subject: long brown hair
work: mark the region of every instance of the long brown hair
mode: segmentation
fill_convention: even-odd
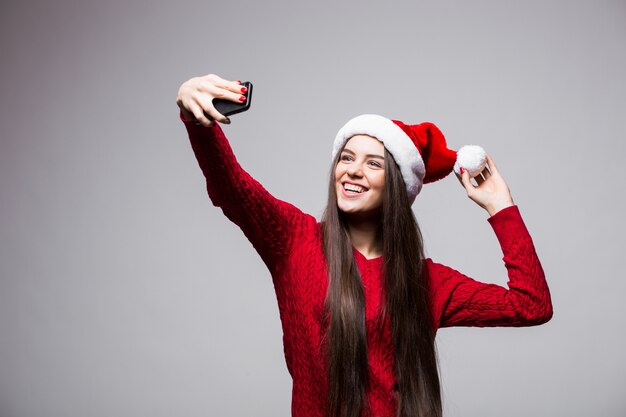
[[[393,157],[385,150],[385,182],[380,233],[383,243],[383,283],[386,295],[379,319],[383,321],[388,314],[391,324],[398,392],[398,417],[440,417],[442,413],[440,387],[435,346],[435,336],[429,299],[429,283],[425,268],[422,236],[411,207],[400,171]],[[365,296],[359,271],[355,261],[345,215],[338,209],[334,170],[341,156],[339,151],[330,171],[328,203],[322,219],[323,246],[329,274],[329,283],[324,309],[327,326],[326,340],[328,367],[328,417],[360,417],[362,410],[367,410],[368,368],[365,315]]]

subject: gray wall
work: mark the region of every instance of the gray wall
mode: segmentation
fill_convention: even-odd
[[[624,246],[624,175],[626,96],[626,3],[622,1],[495,1],[377,2],[203,1],[154,2],[4,1],[0,4],[0,189],[0,415],[4,417],[109,416],[288,416],[292,389],[282,354],[281,330],[273,288],[267,270],[240,231],[211,206],[174,102],[179,84],[190,77],[213,72],[230,79],[252,80],[256,86],[252,108],[225,128],[242,165],[276,195],[319,217],[323,206],[332,139],[339,127],[353,115],[371,111],[413,123],[429,120],[439,124],[452,147],[479,142],[492,155],[508,183],[534,239],[553,294],[555,317],[546,326],[517,329],[444,329],[438,335],[446,416],[624,416],[626,376],[626,313],[624,272],[619,267]],[[425,188],[413,207],[426,235],[427,255],[485,282],[507,283],[500,250],[482,209],[469,200],[454,177]]]

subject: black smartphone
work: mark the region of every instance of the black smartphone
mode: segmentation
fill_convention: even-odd
[[[246,101],[242,103],[238,103],[223,99],[214,98],[212,102],[217,111],[223,115],[227,117],[231,115],[243,112],[249,109],[251,104],[251,99],[253,86],[251,82],[246,81],[241,83],[241,87],[246,87],[247,89],[246,93],[242,94],[246,97]]]

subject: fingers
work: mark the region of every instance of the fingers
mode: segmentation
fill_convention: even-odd
[[[214,121],[208,118],[205,113],[202,107],[197,103],[193,101],[189,102],[187,107],[193,114],[196,120],[205,127],[210,127],[214,125]]]
[[[487,165],[490,171],[490,174],[495,174],[499,175],[499,172],[495,164],[489,155],[486,155]]]
[[[485,180],[492,176],[492,175],[487,166],[485,166],[485,167],[481,173],[481,174]]]
[[[491,171],[490,171],[488,166],[486,165],[484,169],[475,178],[476,181],[479,186],[491,177],[492,175]]]
[[[468,195],[473,192],[474,188],[474,186],[471,182],[471,180],[467,171],[468,170],[463,170],[461,175],[460,177],[461,183],[466,190],[468,194]]]
[[[198,90],[200,93],[196,98],[197,102],[209,116],[222,123],[229,124],[230,120],[215,109],[213,102],[214,98],[227,100],[235,102],[245,102],[246,96],[243,94],[247,92],[246,87],[242,86],[239,81],[228,81],[214,74],[210,74],[204,78],[204,82],[199,85]]]
[[[483,171],[483,175],[488,169],[489,174],[484,178],[494,177],[495,182],[504,182],[504,180],[492,158],[488,155],[486,157],[487,165]]]
[[[246,96],[244,95],[247,91],[246,87],[242,86],[238,81],[231,81],[225,80],[216,75],[211,74],[203,78],[202,82],[197,89],[202,92],[210,94],[213,98],[223,99],[235,102],[243,102],[246,100]]]
[[[241,93],[246,91],[245,88],[240,85],[237,87],[232,87],[230,83],[227,85],[221,84],[223,85],[206,84],[201,87],[201,91],[205,92],[215,98],[227,100],[235,102],[245,102],[246,96]]]
[[[231,89],[231,91],[236,91],[241,89],[240,81],[232,81],[226,80],[219,76],[214,74],[209,74],[201,78],[207,81],[212,84],[219,86],[221,88]]]
[[[207,94],[203,94],[195,97],[197,104],[202,108],[203,112],[211,118],[225,124],[230,124],[230,119],[218,112],[215,108],[212,103],[212,97]]]
[[[472,179],[467,171],[464,169],[461,175],[455,173],[457,177],[465,189],[469,198],[480,206],[488,211],[491,215],[496,212],[499,208],[514,204],[510,192],[506,183],[499,174],[496,166],[491,158],[487,155],[487,165],[480,174],[473,178],[478,185],[473,184]]]
[[[473,177],[477,184],[472,183],[472,178],[469,177],[469,174],[467,170],[464,170],[464,174],[462,175],[457,174],[459,173],[454,172],[457,178],[463,187],[467,189],[467,187],[466,187],[463,179],[463,175],[467,175],[467,181],[472,188],[472,189],[476,187],[476,186],[480,186],[486,179],[486,177],[484,177],[484,173],[482,173],[475,177]],[[481,178],[481,174],[483,175]]]

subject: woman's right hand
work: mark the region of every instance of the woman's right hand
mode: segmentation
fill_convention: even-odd
[[[196,119],[201,124],[206,127],[212,126],[216,120],[222,123],[229,124],[230,120],[216,110],[212,103],[213,98],[217,98],[224,99],[239,103],[247,98],[241,93],[245,93],[245,87],[241,86],[240,81],[231,81],[225,80],[215,74],[210,74],[205,76],[192,78],[182,84],[179,89],[176,102],[180,109],[184,118],[188,120]],[[213,120],[206,116],[209,115]]]

